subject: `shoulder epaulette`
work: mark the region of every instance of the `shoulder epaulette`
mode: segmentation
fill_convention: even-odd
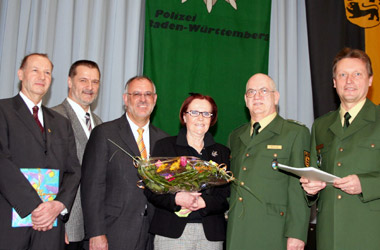
[[[295,124],[302,126],[305,126],[306,128],[306,125],[296,120],[291,119],[287,119],[287,121],[288,121]]]

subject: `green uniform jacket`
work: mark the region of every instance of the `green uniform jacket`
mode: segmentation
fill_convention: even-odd
[[[321,161],[320,168],[325,171],[341,177],[355,174],[359,177],[363,193],[359,195],[350,195],[330,185],[320,192],[317,202],[318,211],[317,224],[317,248],[323,250],[337,249],[342,250],[380,249],[380,109],[368,99],[362,109],[349,127],[345,131],[342,127],[339,115],[339,110],[329,113],[319,118],[314,122],[312,130],[311,159],[311,165],[317,166],[317,158]]]
[[[249,250],[253,249],[264,250],[277,250],[286,249],[287,237],[297,238],[306,242],[307,236],[310,211],[304,198],[303,191],[298,178],[272,169],[271,164],[276,153],[279,163],[299,167],[305,167],[304,158],[304,151],[309,152],[310,140],[309,130],[304,126],[284,119],[278,116],[254,138],[250,138],[250,123],[244,125],[232,132],[229,139],[229,144],[231,151],[231,169],[240,184],[250,188],[257,196],[261,202],[241,187],[231,186],[230,208],[227,230],[227,250]]]

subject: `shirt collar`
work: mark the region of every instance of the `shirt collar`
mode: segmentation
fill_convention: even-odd
[[[34,103],[34,102],[30,100],[27,96],[20,91],[19,94],[27,106],[31,113],[32,115],[33,113],[33,108],[34,106],[38,106],[40,112],[41,109],[42,101],[42,99],[37,105],[35,104]]]
[[[342,126],[344,126],[344,116],[346,112],[350,112],[349,113],[351,117],[349,120],[350,125],[351,124],[358,114],[364,105],[366,101],[366,98],[358,103],[352,108],[348,111],[344,109],[342,105],[340,105],[340,108],[339,113]]]
[[[271,114],[262,119],[259,123],[260,123],[260,128],[258,132],[260,132],[273,121],[277,114],[277,112],[275,112]],[[251,120],[251,128],[250,135],[252,135],[253,131],[253,124],[257,121]]]
[[[76,113],[78,117],[82,117],[84,120],[84,118],[86,114],[87,113],[89,113],[91,116],[91,108],[89,107],[88,111],[86,112],[79,104],[68,97],[67,96],[67,100],[73,109],[75,113]]]
[[[127,111],[126,113],[126,117],[130,125],[132,131],[137,131],[140,127],[133,122],[129,117]],[[142,127],[145,130],[143,131],[147,131],[149,128],[150,120],[148,120],[147,124]]]

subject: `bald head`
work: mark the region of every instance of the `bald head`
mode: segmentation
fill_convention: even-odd
[[[276,105],[278,105],[280,95],[276,89],[276,86],[273,80],[267,75],[259,73],[252,76],[248,81],[246,87],[246,93],[244,97],[245,99],[246,105],[250,112],[251,119],[255,121],[259,121],[268,116],[276,112]]]
[[[270,90],[277,91],[276,86],[272,78],[265,74],[261,73],[258,73],[249,78],[249,79],[246,85],[246,90],[248,90],[248,87],[250,83],[255,82],[267,82],[269,84]]]

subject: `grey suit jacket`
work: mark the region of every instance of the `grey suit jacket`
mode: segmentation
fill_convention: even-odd
[[[139,152],[138,147],[125,114],[118,119],[104,123],[94,128],[92,132],[83,157],[82,172],[83,174],[81,188],[82,196],[82,204],[84,216],[86,238],[102,235],[106,235],[109,243],[109,249],[128,250],[132,249],[137,250],[145,249],[148,239],[149,215],[153,215],[153,207],[149,205],[142,189],[139,189],[136,184],[140,179],[131,158],[108,140],[110,139],[132,155],[139,156]],[[167,136],[166,133],[150,124],[150,145],[151,153],[156,141]]]
[[[69,103],[66,98],[61,104],[51,108],[56,111],[65,117],[69,119],[70,122],[73,129],[76,142],[77,154],[78,159],[81,165],[84,152],[88,139],[84,130],[74,110]],[[77,193],[70,215],[68,222],[65,225],[65,230],[68,236],[69,242],[75,242],[82,241],[84,238],[84,230],[83,215],[82,208],[80,200],[80,190],[78,187]],[[94,122],[96,126],[102,123],[101,119],[95,114],[91,113]]]

